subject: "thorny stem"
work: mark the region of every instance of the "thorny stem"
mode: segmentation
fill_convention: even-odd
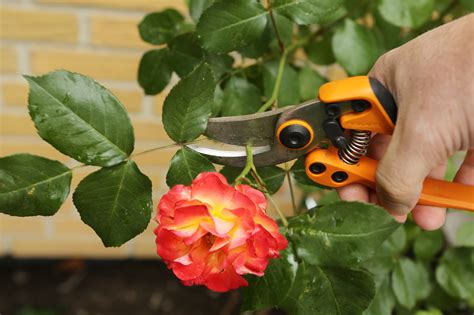
[[[299,212],[296,206],[294,191],[292,183],[291,175],[288,166],[286,162],[285,165],[286,174],[289,186],[291,199],[292,203],[293,213],[295,215],[299,214]]]
[[[174,143],[166,145],[153,148],[143,151],[130,155],[129,159],[134,157],[152,152],[177,146],[183,146],[185,145],[194,143],[205,140],[206,139],[198,139],[200,140],[196,140],[185,143]],[[82,164],[69,169],[72,171],[89,166],[93,166],[92,165]]]
[[[270,108],[277,99],[280,89],[282,79],[283,71],[286,61],[288,53],[291,50],[287,49],[282,55],[279,62],[277,74],[276,78],[275,83],[271,97],[263,104],[257,112],[258,113],[264,112],[265,111]]]
[[[286,50],[284,49],[282,54],[280,58],[275,82],[271,97],[261,106],[257,113],[263,112],[267,110],[274,104],[277,99],[280,90],[284,67],[285,66],[288,55],[295,50],[305,45],[312,40],[318,36],[322,35],[330,30],[347,17],[347,13],[326,27],[320,29],[314,33],[302,39],[291,44]]]
[[[270,18],[278,43],[280,51],[283,54],[285,51],[285,47],[278,30],[274,16],[270,0],[267,0],[268,11],[269,13]]]
[[[288,227],[288,221],[283,213],[279,207],[269,193],[265,193],[265,194],[267,198],[273,206],[278,214],[281,220],[283,225],[286,227]]]
[[[244,168],[238,176],[236,177],[235,182],[236,185],[240,184],[242,181],[249,173],[252,169],[256,169],[255,168],[253,161],[252,145],[247,145],[246,148],[246,158],[247,156],[246,164]]]

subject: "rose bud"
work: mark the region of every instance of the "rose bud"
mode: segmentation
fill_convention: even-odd
[[[204,285],[214,291],[223,292],[249,284],[241,275],[250,274],[262,276],[271,258],[277,258],[280,251],[287,247],[287,240],[279,233],[277,223],[265,213],[267,202],[263,193],[247,185],[230,186],[223,175],[219,173],[202,173],[192,182],[191,186],[177,185],[161,198],[156,219],[160,225],[155,229],[157,249],[158,254],[184,285]]]

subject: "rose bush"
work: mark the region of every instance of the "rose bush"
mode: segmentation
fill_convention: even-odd
[[[109,91],[91,78],[63,70],[36,77],[26,75],[30,88],[28,109],[39,135],[56,149],[83,164],[70,168],[59,162],[28,154],[19,154],[0,158],[0,212],[17,216],[54,215],[70,193],[73,171],[88,164],[99,167],[80,182],[73,195],[73,201],[84,223],[90,226],[106,246],[120,246],[144,231],[150,222],[153,210],[151,182],[134,161],[135,156],[174,146],[178,149],[169,165],[165,181],[171,190],[164,195],[158,207],[157,250],[165,262],[186,285],[202,284],[213,290],[224,291],[248,284],[242,291],[242,311],[257,311],[277,307],[293,314],[411,314],[470,313],[474,304],[474,244],[471,221],[460,227],[456,241],[447,241],[442,231],[423,232],[410,221],[401,227],[381,208],[367,204],[339,201],[334,191],[328,191],[309,180],[304,172],[304,158],[281,165],[255,168],[250,151],[245,169],[229,167],[218,168],[205,157],[186,146],[201,139],[210,117],[242,115],[293,104],[315,98],[320,85],[336,77],[366,74],[379,56],[430,29],[473,10],[472,0],[343,0],[188,0],[189,12],[186,16],[172,9],[151,13],[144,18],[138,30],[143,40],[157,46],[143,55],[138,70],[138,82],[147,95],[157,95],[178,77],[163,105],[162,126],[173,142],[134,153],[135,139],[130,117],[121,102]],[[272,196],[282,190],[291,204],[282,212]],[[279,226],[264,213],[268,199],[280,217]],[[288,190],[280,189],[285,182]]]
[[[286,248],[288,241],[278,232],[278,224],[265,214],[267,203],[265,197],[261,192],[247,185],[229,186],[224,176],[218,173],[201,173],[190,186],[176,185],[160,200],[156,219],[160,223],[155,232],[156,236],[157,252],[185,285],[202,284],[213,290],[222,292],[249,284],[241,275],[250,274],[262,276],[270,258],[277,258],[280,251]]]

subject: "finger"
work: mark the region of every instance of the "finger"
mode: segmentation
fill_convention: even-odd
[[[426,145],[414,139],[423,139],[423,135],[417,135],[421,130],[412,130],[401,124],[396,126],[394,134],[387,148],[386,153],[379,163],[376,173],[376,189],[381,205],[392,214],[401,215],[408,214],[415,205],[419,198],[422,188],[422,184],[424,180],[434,166],[431,157],[430,152]]]
[[[446,217],[446,208],[442,208],[430,206],[418,205],[412,211],[414,222],[423,229],[429,231],[438,229],[444,224]],[[429,177],[437,179],[443,179],[446,169],[447,164],[445,163],[437,167],[430,172]]]
[[[367,156],[371,158],[376,160],[380,160],[382,158],[386,151],[388,146],[391,139],[391,135],[376,134],[371,140],[371,141],[367,154]]]
[[[342,200],[351,201],[356,201],[369,202],[369,189],[363,185],[355,183],[356,184],[351,184],[343,187],[337,188],[337,191],[339,195]]]
[[[394,214],[390,214],[397,222],[401,223],[405,223],[407,219],[407,215],[406,214],[402,215]],[[379,204],[378,198],[376,193],[375,191],[371,191],[369,194],[369,197],[370,203]]]
[[[474,185],[474,150],[470,150],[469,149],[464,160],[456,174],[454,181],[460,183],[468,185]]]

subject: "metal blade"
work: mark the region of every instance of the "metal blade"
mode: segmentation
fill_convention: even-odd
[[[266,112],[248,115],[213,118],[209,119],[207,128],[204,134],[209,138],[230,144],[239,145],[245,145],[250,144],[257,146],[267,145],[273,143],[275,134],[275,126],[281,115],[284,112],[296,106],[292,106]]]
[[[255,166],[266,166],[280,164],[297,158],[309,152],[327,140],[326,135],[323,129],[323,121],[327,118],[324,105],[317,100],[313,100],[296,106],[288,107],[283,109],[260,114],[219,118],[215,118],[210,121],[210,128],[206,131],[206,135],[210,138],[221,141],[221,143],[205,144],[201,143],[197,144],[189,145],[190,148],[205,155],[214,163],[232,166],[241,167],[245,166],[246,160],[245,145],[250,142],[253,147],[253,157]],[[291,119],[303,119],[313,126],[314,136],[313,141],[307,148],[299,150],[289,149],[279,144],[275,137],[275,126],[280,123]]]

